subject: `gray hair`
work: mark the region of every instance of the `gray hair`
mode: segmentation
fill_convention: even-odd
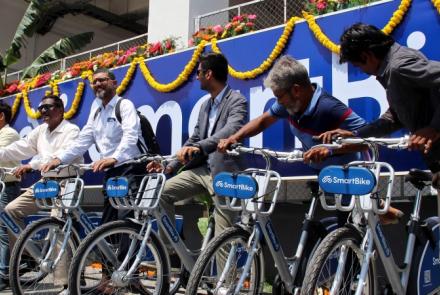
[[[271,89],[274,91],[283,90],[287,90],[291,88],[293,84],[297,84],[303,86],[310,85],[310,79],[306,68],[294,58],[288,55],[285,55],[278,59],[270,71],[268,75],[264,81],[264,86]]]

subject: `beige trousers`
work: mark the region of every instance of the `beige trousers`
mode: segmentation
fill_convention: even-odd
[[[33,191],[33,187],[29,187],[24,193],[19,196],[14,200],[8,204],[5,208],[6,213],[10,215],[19,226],[24,230],[24,218],[29,215],[36,214],[40,209],[35,203]],[[67,285],[68,281],[68,270],[70,262],[72,255],[72,251],[66,251],[63,258],[59,262],[54,272],[54,279],[56,284]],[[16,238],[13,234],[9,232],[9,239],[10,249],[12,250],[16,242]],[[62,243],[63,237],[60,237],[57,243],[58,247],[59,249]],[[57,216],[57,210],[52,210],[51,216]]]
[[[214,194],[211,175],[206,166],[201,166],[193,169],[184,171],[166,181],[165,186],[160,201],[161,208],[164,208],[173,223],[175,222],[175,208],[174,203],[180,201],[192,198],[199,195],[207,194],[215,198]],[[215,222],[215,236],[221,233],[226,228],[231,226],[235,220],[237,213],[232,211],[215,208],[214,216]],[[164,236],[161,230],[161,236],[164,242],[168,242]]]

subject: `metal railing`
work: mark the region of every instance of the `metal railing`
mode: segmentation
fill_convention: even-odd
[[[148,33],[141,35],[118,42],[77,54],[69,56],[65,58],[46,63],[40,66],[40,73],[54,72],[58,70],[64,71],[76,63],[82,61],[86,61],[100,54],[107,52],[111,52],[121,50],[126,50],[132,47],[146,44],[147,42]],[[15,80],[20,80],[23,70],[7,74],[6,82],[8,83]]]
[[[245,14],[256,14],[257,18],[254,24],[256,30],[262,29],[283,24],[292,16],[300,16],[305,4],[307,0],[255,0],[253,1],[215,11],[195,17],[194,24],[195,32],[204,27],[213,26],[219,24],[225,24],[235,16]]]

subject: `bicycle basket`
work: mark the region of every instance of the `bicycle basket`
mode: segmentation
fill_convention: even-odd
[[[141,184],[134,203],[135,209],[142,210],[146,210],[155,208],[158,204],[166,179],[165,175],[162,173],[152,173],[146,175],[142,180]]]

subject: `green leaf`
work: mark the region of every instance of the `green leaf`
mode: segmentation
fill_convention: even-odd
[[[69,37],[63,38],[51,46],[42,53],[40,55],[32,64],[23,71],[22,79],[35,76],[39,73],[41,69],[41,65],[55,60],[63,58],[72,54],[76,51],[79,50],[92,41],[94,34],[93,32],[86,32]]]
[[[3,62],[4,66],[8,67],[19,60],[21,57],[20,48],[26,45],[26,37],[32,37],[36,30],[41,19],[45,16],[46,6],[44,5],[45,1],[41,0],[32,0],[29,5],[23,17],[18,26],[12,41],[10,47],[6,52]]]

